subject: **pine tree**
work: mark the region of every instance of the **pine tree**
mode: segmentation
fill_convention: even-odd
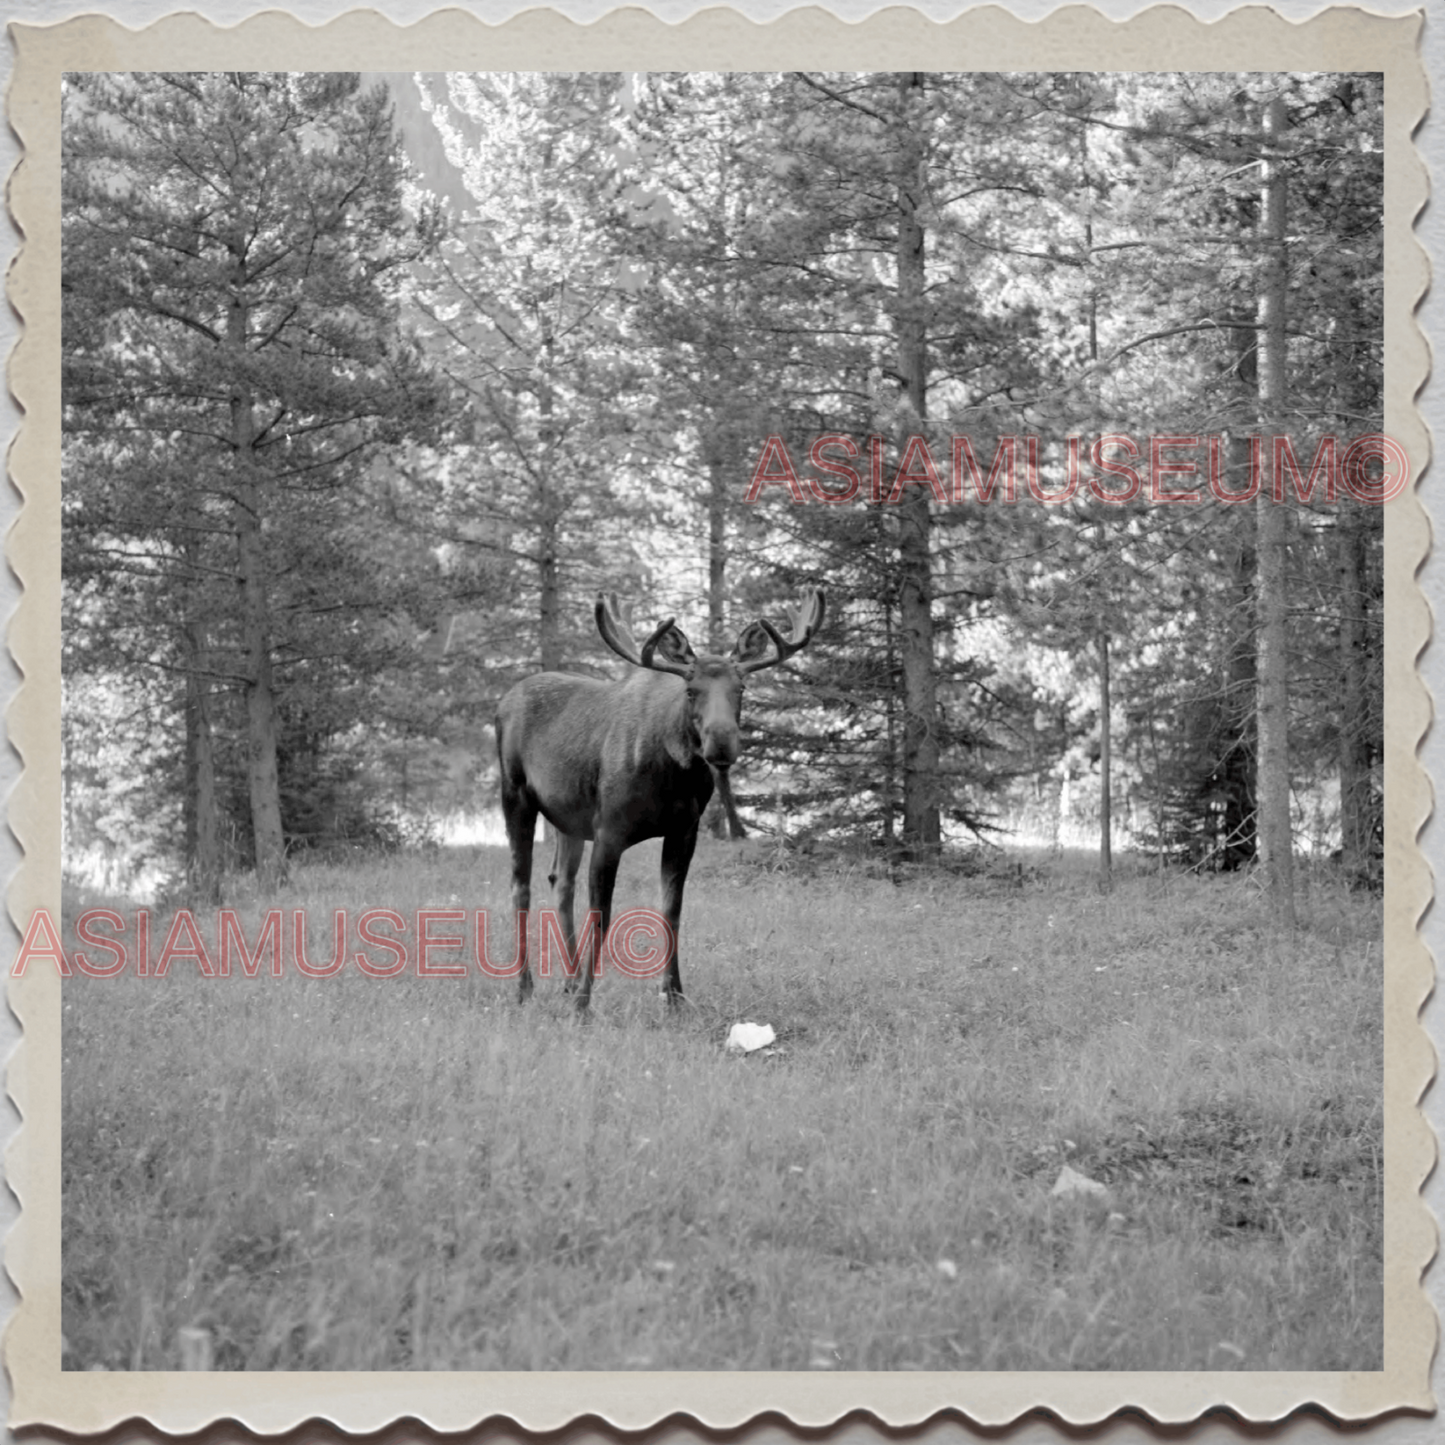
[[[67,565],[73,605],[96,626],[90,647],[118,667],[122,592],[134,598],[127,625],[138,643],[130,659],[186,678],[187,794],[196,815],[192,847],[209,850],[214,831],[206,769],[219,693],[240,693],[245,702],[245,792],[255,867],[268,884],[284,875],[286,851],[281,765],[287,706],[311,660],[347,650],[348,623],[377,598],[355,561],[366,468],[379,448],[432,426],[438,394],[398,327],[395,291],[400,271],[434,243],[435,221],[403,210],[397,145],[382,89],[361,92],[356,75],[213,74],[90,74],[71,78],[65,108],[63,262]],[[216,860],[207,857],[200,868],[213,892]]]

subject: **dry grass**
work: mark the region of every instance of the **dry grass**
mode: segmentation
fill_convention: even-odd
[[[522,1011],[509,984],[478,978],[203,979],[182,963],[165,979],[69,980],[64,1001],[64,1325],[72,1368],[175,1369],[181,1327],[207,1329],[219,1369],[1380,1369],[1382,1356],[1381,999],[1379,905],[1313,885],[1295,947],[1275,949],[1247,881],[1133,877],[1101,896],[1088,870],[1055,861],[996,878],[920,877],[896,887],[855,865],[820,861],[805,875],[767,850],[704,845],[690,883],[682,946],[687,1007],[667,1016],[650,981],[600,980],[591,1027],[578,1027],[554,980]],[[310,910],[312,957],[328,957],[332,908],[506,907],[505,852],[484,847],[343,869],[303,868],[279,906]],[[767,1055],[729,1056],[722,1040],[739,1018],[772,1023],[780,1045]],[[656,898],[656,847],[627,855],[619,906]],[[1110,1187],[1106,1201],[1059,1201],[1048,1192],[1064,1162]],[[253,938],[261,910],[238,903]]]

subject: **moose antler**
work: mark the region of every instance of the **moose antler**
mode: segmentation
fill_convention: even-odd
[[[638,666],[643,665],[638,647],[631,630],[630,622],[623,613],[616,593],[599,594],[595,606],[595,619],[600,636],[611,649],[626,660]]]
[[[779,664],[808,645],[822,622],[825,610],[825,595],[821,589],[814,589],[800,606],[787,608],[789,619],[789,634],[786,639],[766,618],[761,618],[752,626],[760,626],[773,644],[773,652],[758,658],[742,658],[738,664],[745,673]],[[739,638],[738,651],[743,651],[747,633],[752,631],[751,627]]]
[[[686,677],[697,659],[683,632],[674,626],[674,619],[668,618],[651,635],[641,649],[642,666]],[[654,654],[660,645],[665,645],[667,650],[659,657]]]
[[[606,644],[626,661],[643,668],[684,676],[688,675],[694,657],[684,635],[674,627],[675,618],[669,617],[656,628],[639,648],[619,603],[617,594],[599,594],[594,611],[599,633]],[[658,645],[674,630],[681,645],[672,644],[675,656],[657,654]]]

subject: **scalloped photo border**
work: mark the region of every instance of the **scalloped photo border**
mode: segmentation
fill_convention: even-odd
[[[23,243],[7,284],[24,333],[10,360],[9,383],[25,417],[8,465],[24,503],[6,550],[24,589],[8,640],[25,682],[7,717],[24,769],[9,815],[26,857],[7,899],[21,936],[37,908],[60,917],[60,76],[64,71],[263,69],[453,70],[776,69],[1382,71],[1386,78],[1385,431],[1406,449],[1417,482],[1428,460],[1428,434],[1414,403],[1430,361],[1413,313],[1428,283],[1428,261],[1411,228],[1427,197],[1427,172],[1410,139],[1425,112],[1428,92],[1418,49],[1423,15],[1392,18],[1339,7],[1297,24],[1257,6],[1208,24],[1171,5],[1117,23],[1078,5],[1031,24],[990,6],[941,25],[901,8],[850,25],[819,9],[796,10],[765,26],[716,8],[673,27],[636,8],[615,11],[587,26],[539,9],[493,27],[454,9],[404,28],[364,10],[315,28],[277,11],[223,29],[190,12],[133,32],[100,15],[9,30],[17,58],[8,115],[24,149],[8,197]],[[360,1434],[409,1417],[446,1432],[497,1420],[544,1432],[590,1417],[633,1431],[682,1415],[727,1430],[767,1414],[815,1429],[862,1411],[895,1428],[945,1415],[996,1428],[1040,1409],[1080,1427],[1129,1409],[1162,1423],[1187,1423],[1216,1408],[1252,1422],[1277,1421],[1308,1405],[1344,1422],[1435,1408],[1428,1381],[1437,1325],[1420,1280],[1435,1251],[1435,1226],[1419,1194],[1436,1147],[1417,1105],[1434,1072],[1434,1052],[1417,1018],[1433,983],[1433,964],[1416,930],[1433,890],[1417,837],[1431,809],[1430,784],[1416,757],[1432,711],[1415,663],[1430,634],[1430,612],[1414,578],[1429,549],[1429,524],[1412,488],[1388,503],[1385,521],[1385,1281],[1384,1369],[1349,1373],[458,1373],[61,1373],[60,978],[40,967],[9,981],[9,1001],[25,1032],[8,1070],[8,1088],[23,1121],[5,1163],[22,1212],[4,1254],[21,1301],[3,1342],[14,1395],[10,1423],[90,1434],[138,1417],[173,1435],[229,1418],[267,1434],[320,1418]]]

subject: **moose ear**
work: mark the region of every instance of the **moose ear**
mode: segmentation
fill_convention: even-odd
[[[695,655],[684,633],[674,625],[667,628],[658,639],[653,650],[653,654],[676,667],[690,668],[696,661]]]
[[[770,657],[774,649],[774,644],[770,635],[760,622],[754,621],[739,636],[733,649],[733,658],[742,665],[757,664]]]

